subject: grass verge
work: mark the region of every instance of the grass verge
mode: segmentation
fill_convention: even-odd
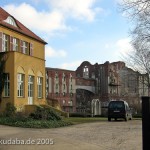
[[[108,119],[104,117],[88,117],[84,118],[80,117],[70,117],[68,118],[64,118],[63,120],[67,122],[71,122],[74,124],[89,123],[102,121],[106,121]]]
[[[29,128],[55,128],[67,126],[74,124],[68,121],[62,120],[57,121],[53,120],[55,121],[51,120],[50,121],[48,120],[37,120],[29,118],[8,117],[0,117],[0,124],[2,125],[6,125],[18,127]]]

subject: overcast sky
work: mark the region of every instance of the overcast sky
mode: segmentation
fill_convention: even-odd
[[[4,9],[30,29],[35,33],[42,38],[48,43],[45,48],[46,52],[46,66],[48,67],[69,69],[74,70],[84,61],[88,61],[93,64],[98,63],[103,63],[106,61],[114,62],[112,61],[120,61],[121,59],[120,55],[130,50],[131,48],[130,43],[129,30],[131,25],[125,17],[119,12],[117,2],[119,0],[0,0],[0,4],[2,7]]]

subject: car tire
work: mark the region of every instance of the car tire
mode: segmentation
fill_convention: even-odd
[[[126,115],[124,119],[126,120],[124,121],[128,121],[128,116]]]
[[[112,118],[108,117],[108,121],[111,121],[111,119]]]

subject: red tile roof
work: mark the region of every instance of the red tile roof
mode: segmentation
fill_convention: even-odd
[[[3,26],[4,26],[12,30],[20,33],[27,36],[32,38],[36,40],[45,44],[47,44],[45,41],[35,34],[21,23],[7,12],[3,9],[0,7],[0,25]],[[4,21],[5,20],[9,17],[9,16],[13,18],[17,26],[17,27],[14,26]]]

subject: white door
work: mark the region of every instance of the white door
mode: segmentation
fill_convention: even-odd
[[[28,78],[28,104],[31,105],[33,104],[33,88],[34,82],[33,81],[34,77],[29,75]]]

